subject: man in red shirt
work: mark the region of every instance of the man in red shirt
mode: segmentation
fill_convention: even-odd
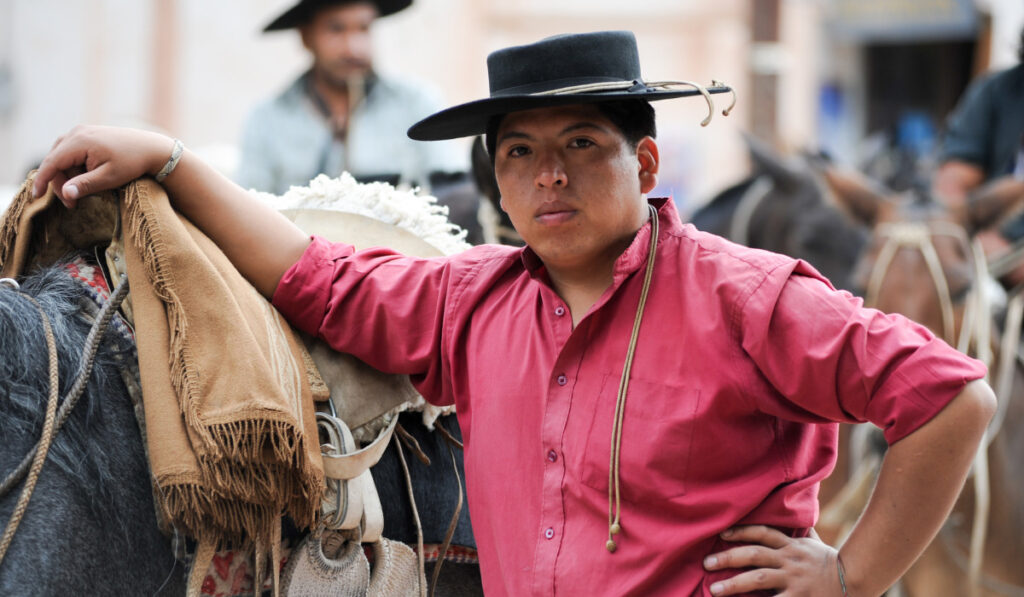
[[[40,194],[51,180],[64,202],[150,174],[160,173],[178,208],[218,243],[235,264],[297,326],[385,371],[409,374],[421,393],[433,403],[456,404],[466,448],[467,485],[484,586],[488,594],[877,595],[894,583],[933,538],[956,498],[995,404],[981,366],[904,318],[862,308],[860,300],[834,288],[808,265],[786,257],[741,247],[683,225],[671,201],[645,197],[656,184],[659,160],[650,101],[693,95],[694,90],[642,82],[633,34],[604,32],[556,37],[496,52],[488,58],[492,97],[439,112],[409,129],[415,139],[440,139],[486,132],[505,209],[528,247],[481,246],[448,258],[414,259],[381,248],[362,251],[308,237],[164,136],[136,131],[80,127],[58,142],[39,170],[34,191]],[[818,484],[835,465],[836,421],[870,421],[883,428],[891,445],[870,504],[840,551],[814,539]]]

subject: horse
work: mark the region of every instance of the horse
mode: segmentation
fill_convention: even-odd
[[[785,159],[777,155],[752,135],[745,137],[754,171],[748,177],[717,194],[689,217],[689,222],[699,229],[750,247],[764,249],[807,261],[839,288],[851,289],[849,276],[866,240],[866,229],[850,221],[829,199],[829,193],[818,175],[818,157],[804,156]]]
[[[992,316],[989,297],[994,287],[979,244],[969,234],[1009,211],[1010,204],[1024,202],[1024,192],[1011,200],[993,201],[991,197],[978,196],[964,215],[955,214],[923,189],[898,195],[863,177],[833,169],[825,175],[839,202],[858,220],[871,228],[871,238],[855,269],[854,284],[864,290],[865,304],[889,312],[899,312],[927,327],[950,344],[987,362],[999,405],[969,480],[942,530],[900,582],[903,593],[910,596],[964,597],[1024,596],[1024,487],[1020,480],[1024,472],[1019,456],[1024,450],[1024,376],[1019,343],[1024,296],[1017,287],[1011,294],[1007,306]]]
[[[158,524],[144,438],[136,414],[141,407],[136,348],[130,331],[120,335],[108,331],[98,344],[98,356],[84,394],[54,439],[24,515],[14,514],[20,491],[2,495],[0,511],[19,523],[0,565],[0,594],[57,594],[75,588],[90,594],[183,594],[187,587],[186,537],[165,535]],[[76,256],[75,267],[59,265],[22,279],[17,292],[13,280],[0,283],[0,427],[9,448],[0,452],[4,471],[14,471],[36,443],[46,408],[46,355],[40,316],[27,296],[34,296],[46,312],[60,349],[61,395],[70,387],[89,326],[88,319],[103,301],[85,300],[96,295],[102,250]],[[432,575],[432,557],[442,561],[453,554],[426,554],[427,576],[433,595],[482,595],[471,527],[465,507],[454,521],[462,496],[458,486],[464,476],[460,450],[450,450],[440,434],[427,432],[418,412],[400,415],[411,444],[435,463],[430,467],[414,459],[407,463],[394,459],[395,445],[390,446],[373,474],[380,488],[386,537],[408,543],[443,544],[451,524],[451,542],[457,558],[445,564],[439,576]],[[392,200],[391,215],[434,239],[442,238],[461,248],[465,244],[433,203],[409,193]],[[224,572],[219,582],[253,589],[249,566],[237,565],[244,553],[225,551],[215,557],[207,577]],[[395,190],[358,185],[367,196],[352,192],[355,181],[347,182],[343,193],[336,188],[341,182],[322,181],[317,188],[328,199],[338,195],[363,200],[388,199]],[[64,215],[49,235],[33,234],[33,248],[52,257],[54,232],[65,229]],[[456,445],[461,436],[453,416],[441,417],[436,422]],[[91,230],[107,223],[80,206],[73,217],[94,216],[84,228]],[[302,530],[285,527],[285,537],[293,544],[301,539]],[[95,282],[86,286],[68,276],[68,271],[79,271],[77,278]],[[420,519],[415,523],[407,516],[416,502]],[[399,209],[411,203],[421,206],[420,212]],[[119,322],[115,327],[123,331],[130,328]],[[401,479],[413,480],[408,489]],[[212,594],[204,582],[203,594]]]
[[[99,345],[89,382],[63,427],[56,432],[25,512],[0,565],[0,593],[7,595],[56,595],[73,589],[89,595],[184,595],[186,580],[184,567],[176,558],[172,540],[159,531],[147,461],[131,395],[123,373],[131,369],[137,357],[131,338],[110,328]],[[26,277],[19,290],[0,282],[0,428],[6,447],[0,451],[0,467],[7,476],[36,445],[42,433],[47,400],[49,360],[40,308],[50,325],[57,350],[60,392],[63,397],[74,382],[91,324],[85,315],[98,310],[88,286],[70,276],[67,265],[56,265]],[[0,499],[0,515],[10,521],[21,493],[16,485]]]

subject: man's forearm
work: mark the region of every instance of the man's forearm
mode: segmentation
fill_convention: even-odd
[[[65,205],[74,207],[80,197],[118,187],[144,175],[154,176],[162,172],[166,177],[162,182],[171,197],[173,205],[218,245],[241,273],[265,296],[271,296],[284,273],[301,255],[308,245],[308,237],[270,206],[263,204],[186,149],[177,162],[170,161],[175,143],[171,138],[154,132],[124,128],[80,125],[61,137],[41,163],[33,183],[33,194],[38,197],[51,187]]]
[[[309,237],[277,211],[252,197],[250,193],[221,174],[186,150],[177,167],[163,183],[172,197],[174,206],[216,243],[239,271],[265,296],[270,297],[286,270],[300,258],[309,243]]]
[[[987,424],[995,410],[995,397],[987,384],[979,380],[971,382],[932,420],[889,448],[868,506],[840,552],[846,571],[846,579],[850,596],[879,595],[901,577],[932,540],[949,514],[962,487]]]

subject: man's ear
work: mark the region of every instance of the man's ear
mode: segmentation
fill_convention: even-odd
[[[311,33],[310,30],[310,26],[311,25],[307,24],[299,27],[299,31],[302,43],[304,47],[308,50],[312,50],[311,46],[310,37]]]
[[[647,193],[654,189],[657,184],[657,176],[660,161],[658,148],[654,139],[650,136],[646,136],[639,141],[637,148],[637,156],[639,172],[639,179],[642,193]]]

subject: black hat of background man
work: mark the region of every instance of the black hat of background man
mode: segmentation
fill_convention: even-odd
[[[268,32],[293,28],[307,24],[320,9],[338,5],[354,3],[360,1],[365,1],[376,6],[381,17],[396,13],[411,5],[412,0],[301,0],[282,14],[264,28],[262,32]]]
[[[491,116],[536,108],[575,104],[595,103],[628,99],[659,100],[699,94],[695,89],[660,89],[647,86],[642,80],[635,36],[630,31],[606,31],[589,33],[557,35],[531,44],[506,48],[491,53],[487,59],[490,97],[449,108],[432,115],[413,125],[407,135],[416,140],[438,140],[483,134]],[[579,85],[616,82],[633,82],[631,86],[622,89],[546,95],[535,94]],[[730,91],[729,87],[707,87],[710,94]]]

